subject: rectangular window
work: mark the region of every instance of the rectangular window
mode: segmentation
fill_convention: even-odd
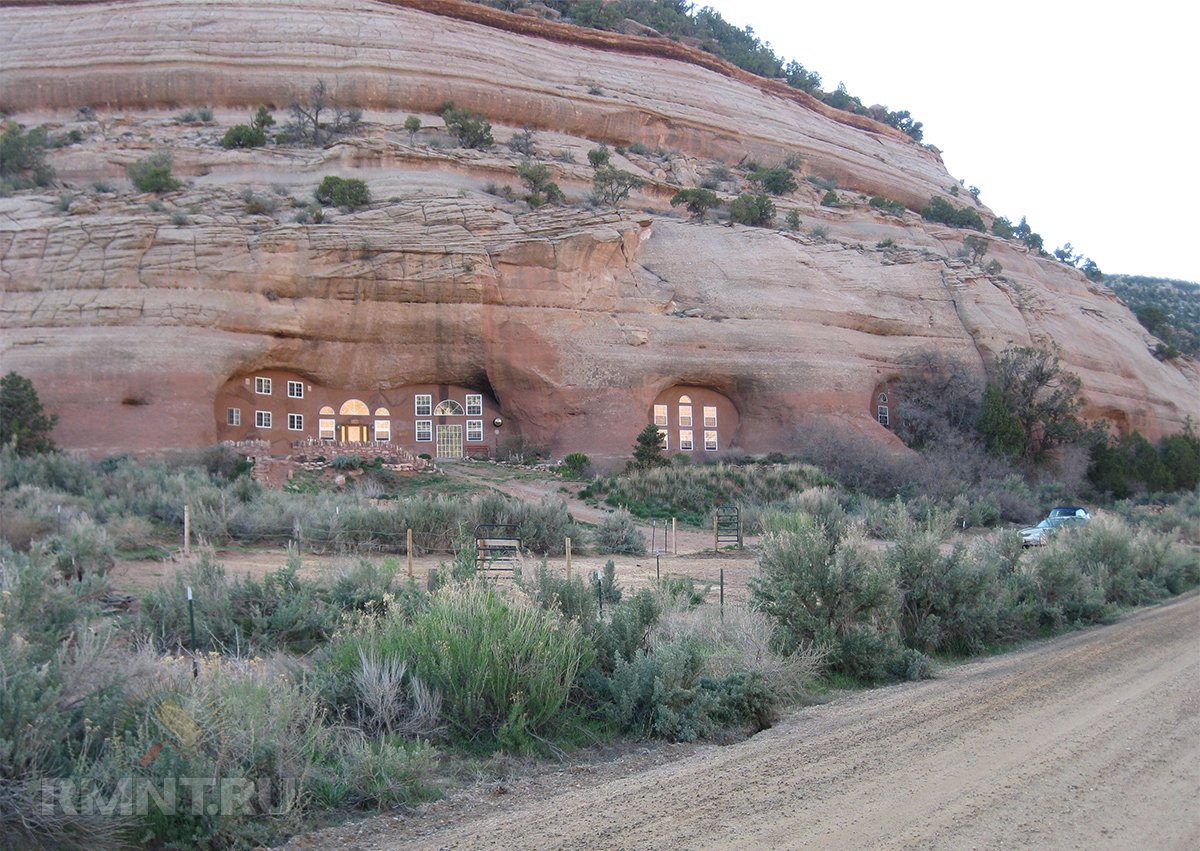
[[[319,419],[319,439],[331,441],[335,438],[335,419]]]
[[[703,410],[704,418],[704,426],[707,428],[716,428],[717,424],[717,408],[714,406],[704,406]]]
[[[428,442],[432,441],[432,422],[429,420],[418,420],[416,423],[416,441],[421,442]]]
[[[227,408],[227,425],[232,426],[241,426],[241,415],[240,408]]]
[[[680,451],[692,451],[694,447],[693,442],[693,430],[681,430],[679,439],[680,441]]]
[[[669,436],[667,430],[660,429],[659,432],[660,435],[661,447],[664,452],[669,451]]]
[[[256,427],[261,428],[272,428],[272,413],[267,411],[256,411],[255,419]]]
[[[375,420],[374,427],[374,436],[376,442],[390,442],[390,420]]]
[[[693,425],[692,418],[692,405],[679,405],[679,425],[682,427],[690,427]]]
[[[466,397],[466,416],[483,416],[482,394],[468,394]]]
[[[705,451],[718,451],[718,433],[714,430],[706,430],[704,433]]]
[[[468,443],[483,443],[483,420],[467,420],[466,438]]]
[[[289,398],[295,398],[299,399],[304,397],[304,386],[303,382],[289,380],[287,383],[287,394]]]
[[[302,431],[304,427],[304,420],[303,415],[290,413],[288,415],[288,430],[295,431]]]
[[[654,425],[662,427],[668,425],[668,418],[667,405],[654,405],[653,409],[654,421]]]
[[[879,405],[877,411],[878,422],[884,427],[888,427],[889,423],[889,411],[887,405]]]
[[[432,416],[432,395],[424,394],[419,394],[415,396],[415,416]]]
[[[255,377],[255,390],[258,395],[271,395],[272,391],[272,379],[263,377]]]

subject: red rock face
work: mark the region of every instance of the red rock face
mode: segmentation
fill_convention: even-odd
[[[81,131],[83,141],[50,154],[63,187],[0,199],[1,358],[4,366],[30,376],[58,422],[59,445],[98,453],[204,445],[218,440],[224,382],[273,370],[298,375],[333,394],[385,398],[414,385],[472,387],[494,401],[510,429],[561,454],[582,450],[602,462],[626,456],[661,395],[681,386],[718,394],[736,414],[736,428],[718,440],[720,453],[788,452],[804,445],[803,422],[821,417],[895,443],[876,418],[876,394],[930,346],[980,367],[1010,345],[1059,345],[1065,367],[1081,375],[1088,413],[1155,436],[1180,429],[1200,390],[1195,361],[1158,362],[1147,351],[1152,343],[1123,304],[1073,270],[990,236],[987,258],[1002,263],[997,275],[957,258],[964,233],[868,207],[877,193],[916,207],[955,183],[935,154],[869,122],[859,124],[723,69],[682,62],[617,35],[573,40],[550,31],[510,29],[375,3],[141,3],[6,8],[0,99],[23,122]],[[811,183],[777,202],[779,222],[795,210],[799,232],[683,221],[667,203],[677,189],[713,179],[726,203],[746,186],[734,165],[747,155],[776,165],[787,152],[803,156],[801,176],[837,180],[844,206],[825,208]],[[320,77],[343,100],[369,108],[361,129],[324,149],[273,147],[227,152],[217,145],[225,129],[265,102],[279,107]],[[497,194],[506,184],[523,196],[515,169],[521,158],[502,144],[487,152],[431,144],[441,132],[435,106],[449,99],[488,115],[501,142],[526,123],[535,128],[535,145],[573,205],[535,209]],[[647,182],[618,211],[584,204],[593,177],[586,153],[601,140],[664,153],[613,152],[613,163]],[[325,224],[292,221],[327,173],[364,179],[374,201],[356,214],[328,209]],[[133,192],[124,165],[166,146],[186,186],[160,200]],[[216,105],[214,125],[184,124],[173,119],[184,106]],[[272,213],[247,213],[246,190],[275,204]],[[427,127],[413,145],[402,124],[410,111]],[[406,3],[459,13],[461,3]],[[63,190],[79,197],[60,211]]]

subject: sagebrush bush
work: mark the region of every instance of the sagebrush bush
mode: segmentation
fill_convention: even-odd
[[[629,511],[622,509],[618,510],[606,515],[598,525],[592,530],[591,539],[594,548],[601,553],[633,554],[640,555],[646,553],[646,543],[642,530],[638,527]]]
[[[331,644],[321,663],[330,677],[334,704],[344,707],[350,702],[352,673],[359,668],[362,652],[380,660],[403,659],[412,675],[442,696],[441,719],[453,740],[465,745],[487,749],[498,748],[522,752],[535,750],[540,739],[552,734],[564,721],[563,714],[577,673],[591,665],[594,654],[577,624],[520,597],[509,597],[481,583],[445,586],[431,597],[428,608],[409,619],[392,611],[366,621]]]
[[[889,661],[900,650],[894,634],[898,613],[894,579],[877,554],[868,547],[861,530],[850,529],[837,536],[828,534],[818,522],[802,517],[791,530],[764,534],[758,574],[749,581],[753,604],[776,621],[779,631],[780,649],[785,653],[813,645],[827,651],[829,668],[869,681],[885,678]]]

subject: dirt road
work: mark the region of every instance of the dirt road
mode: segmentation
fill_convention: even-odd
[[[502,795],[473,792],[433,806],[419,817],[386,817],[308,837],[308,841],[363,849],[460,848],[584,849],[701,848],[946,848],[1179,849],[1200,847],[1200,595],[1192,595],[1133,615],[1114,625],[1072,634],[1018,652],[946,670],[930,681],[856,693],[797,712],[772,729],[733,746],[692,746],[660,759],[633,756],[509,784]]]

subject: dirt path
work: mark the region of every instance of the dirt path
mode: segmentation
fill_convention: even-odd
[[[606,849],[731,847],[750,848],[1129,848],[1200,848],[1200,595],[1192,595],[1133,615],[1114,625],[1080,632],[1009,654],[946,670],[934,680],[853,694],[797,712],[772,729],[736,745],[675,748],[657,758],[634,755],[594,766],[576,766],[511,784],[460,795],[415,817],[386,817],[293,840],[292,847]]]

